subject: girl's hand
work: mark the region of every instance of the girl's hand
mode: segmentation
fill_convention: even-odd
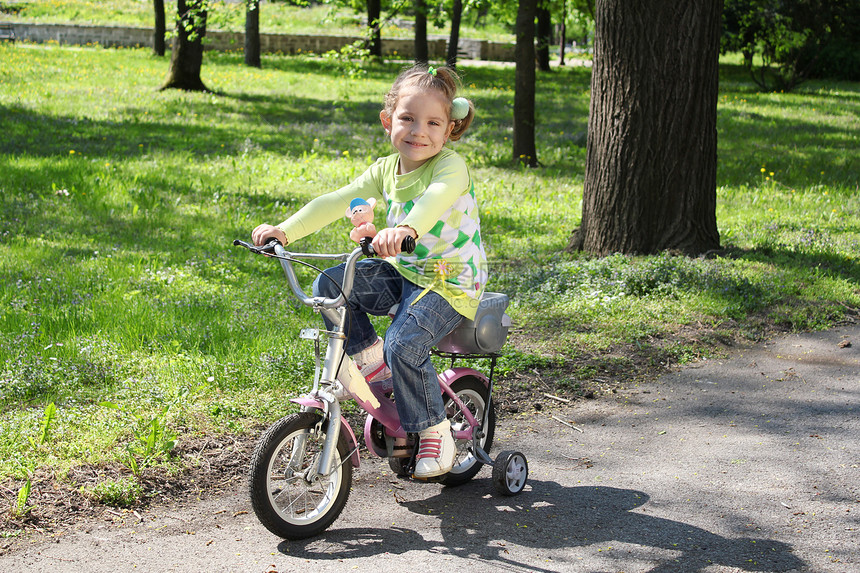
[[[381,257],[389,257],[394,256],[400,253],[403,240],[408,236],[417,239],[417,232],[409,226],[400,226],[398,227],[381,229],[371,243],[377,255]]]
[[[255,246],[262,246],[271,238],[277,238],[285,247],[287,244],[287,239],[283,231],[277,227],[267,224],[261,224],[254,229],[251,234],[252,240]]]

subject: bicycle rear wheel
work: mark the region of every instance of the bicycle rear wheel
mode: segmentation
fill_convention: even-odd
[[[270,532],[284,539],[302,539],[319,534],[332,524],[344,508],[350,492],[353,468],[348,459],[348,447],[344,436],[340,435],[331,474],[320,479],[315,479],[326,437],[326,430],[314,431],[322,416],[314,413],[297,413],[283,418],[271,426],[260,439],[251,458],[249,486],[252,506],[258,519]]]
[[[451,384],[451,389],[471,412],[474,417],[479,423],[483,421],[486,409],[490,408],[487,424],[483,429],[484,435],[479,444],[484,451],[488,452],[491,447],[494,435],[496,419],[494,411],[487,386],[480,380],[473,376],[465,376],[458,379]],[[449,473],[442,475],[439,481],[448,486],[455,486],[468,482],[479,472],[483,464],[479,461],[471,450],[472,440],[456,440],[457,452],[453,468]],[[445,404],[447,416],[451,423],[452,429],[456,431],[468,429],[469,423],[454,401],[446,397]]]

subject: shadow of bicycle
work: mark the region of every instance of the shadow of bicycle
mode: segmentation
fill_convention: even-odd
[[[461,557],[508,570],[555,571],[563,564],[586,563],[597,554],[624,569],[660,573],[676,572],[693,573],[714,566],[732,567],[740,571],[786,572],[803,567],[805,563],[791,552],[791,545],[765,538],[725,537],[690,524],[647,514],[644,509],[634,512],[650,500],[645,492],[602,486],[565,487],[555,482],[531,480],[530,487],[519,496],[509,497],[488,494],[487,480],[475,480],[454,490],[444,489],[437,495],[426,499],[399,502],[401,506],[416,514],[437,516],[444,541],[427,540],[416,531],[404,527],[331,529],[321,537],[303,542],[283,542],[278,548],[283,554],[310,559],[346,559],[424,550]],[[553,562],[542,568],[529,549],[538,549]]]

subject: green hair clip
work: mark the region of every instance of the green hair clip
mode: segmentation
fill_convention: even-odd
[[[437,74],[437,70],[435,67],[431,66],[429,66],[427,71],[428,71],[429,74],[435,77]]]

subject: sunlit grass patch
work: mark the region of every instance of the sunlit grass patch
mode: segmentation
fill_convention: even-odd
[[[154,27],[154,15],[152,2],[136,0],[35,0],[12,0],[2,4],[3,10],[0,14],[6,20],[56,24],[117,25],[140,27]],[[290,2],[265,2],[260,5],[260,33],[297,34],[319,34],[321,30],[333,35],[361,36],[365,33],[364,12],[340,6],[321,4],[298,6]],[[223,0],[211,0],[207,28],[211,30],[244,31],[246,3]],[[472,24],[473,18],[465,17],[461,25],[461,37],[468,37],[513,42],[514,38],[510,26],[485,15],[478,26]],[[399,18],[384,22],[383,37],[396,38],[409,38],[415,33],[407,14],[401,14]],[[429,34],[448,34],[450,24],[446,21],[437,27],[432,17],[427,29]],[[165,2],[167,25],[169,29],[175,17],[175,3]]]
[[[378,120],[381,99],[401,64],[369,64],[360,81],[345,75],[333,63],[318,58],[271,56],[260,70],[243,67],[241,54],[205,54],[203,75],[217,93],[158,92],[168,61],[143,51],[0,44],[0,174],[0,475],[26,479],[19,460],[66,475],[77,464],[128,464],[128,445],[156,417],[182,441],[195,436],[242,433],[292,410],[286,398],[307,387],[314,373],[312,344],[296,339],[300,328],[319,325],[318,317],[291,301],[279,266],[230,246],[261,222],[279,222],[312,197],[345,184],[390,149]],[[588,392],[587,381],[636,366],[616,349],[630,348],[656,365],[688,361],[708,353],[708,336],[760,336],[766,324],[786,329],[826,328],[860,307],[860,175],[856,162],[858,86],[809,83],[800,94],[758,94],[732,74],[720,92],[717,215],[723,249],[699,260],[664,254],[642,257],[615,255],[599,259],[563,251],[581,216],[590,75],[584,68],[539,75],[539,170],[516,167],[511,158],[513,69],[497,66],[462,68],[466,92],[479,109],[475,126],[456,147],[467,159],[475,182],[492,274],[488,288],[510,294],[515,339],[497,362],[504,383],[523,384],[520,373],[552,371],[560,392]],[[301,250],[349,250],[346,218],[300,242]],[[35,450],[30,446],[48,403],[56,403],[54,440]],[[702,330],[701,338],[672,340],[680,330]],[[106,499],[134,488],[128,483],[98,494]],[[147,463],[176,463],[157,455]],[[129,422],[139,416],[143,429]]]

